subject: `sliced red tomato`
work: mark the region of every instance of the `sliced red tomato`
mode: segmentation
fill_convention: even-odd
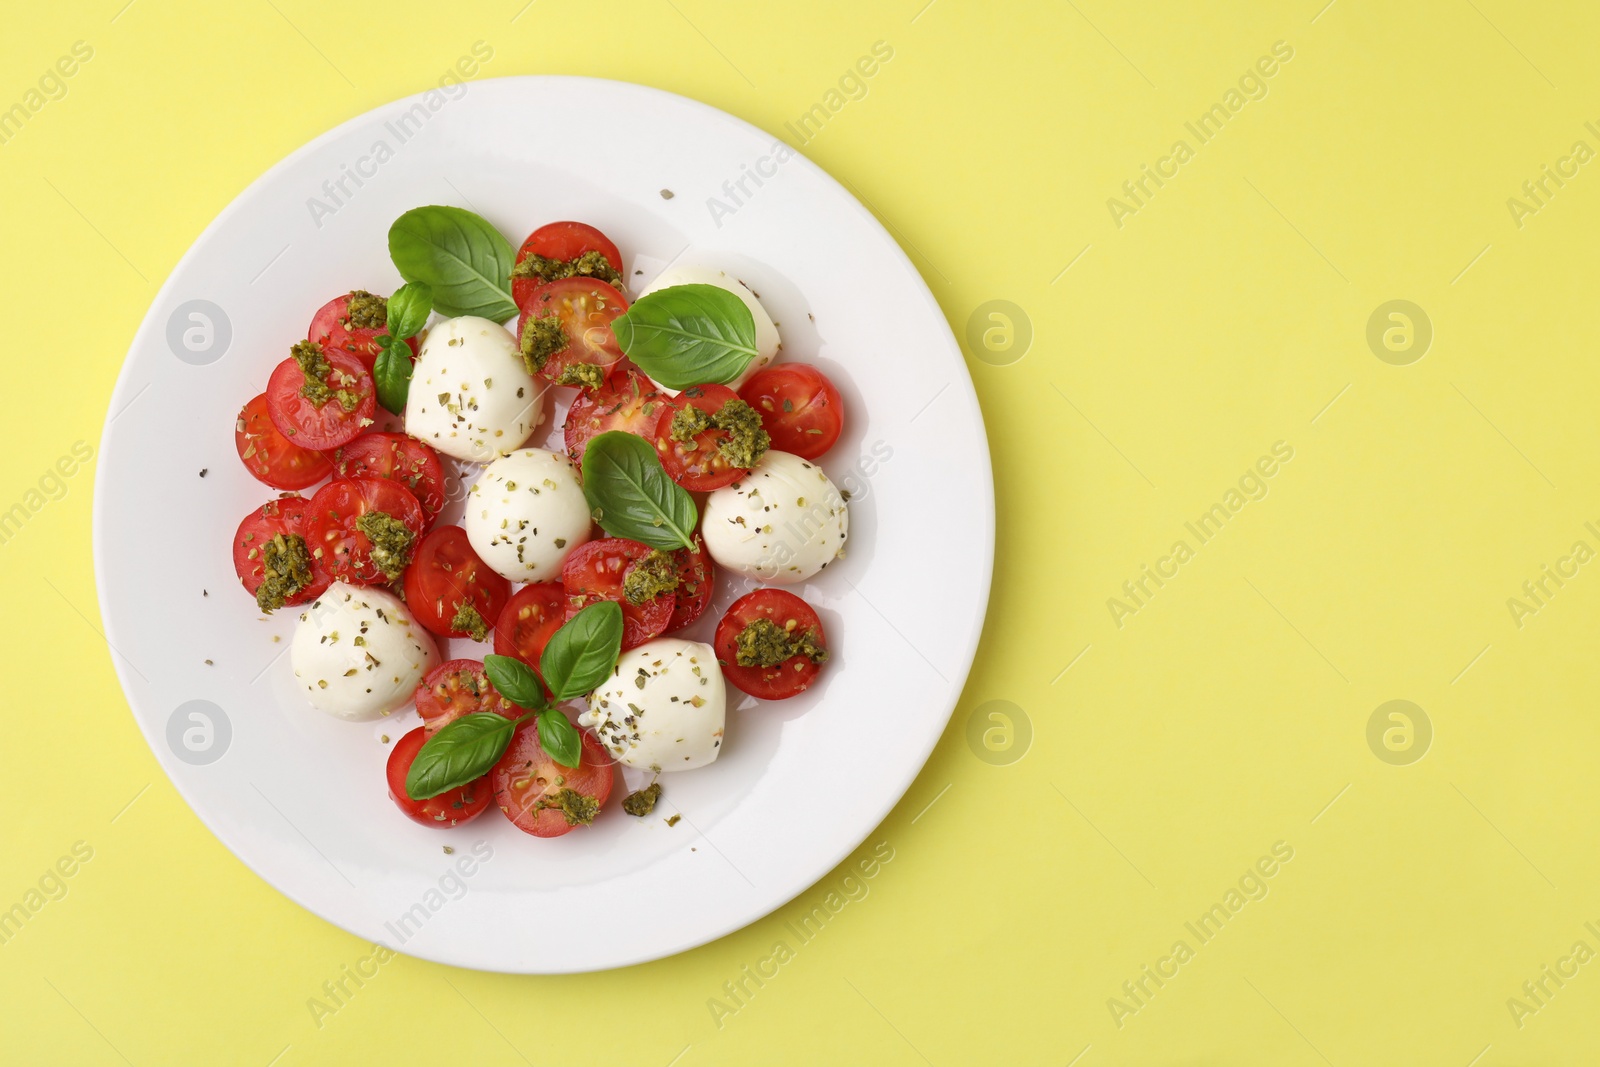
[[[742,666],[737,662],[738,638],[752,624],[770,624],[794,639],[809,634],[812,642],[826,655],[826,641],[820,620],[815,611],[801,598],[784,590],[763,587],[735,600],[719,623],[714,639],[714,645],[725,679],[743,692],[762,699],[777,700],[794,696],[810,686],[820,671],[821,664],[805,654],[795,654],[771,666]]]
[[[263,554],[264,546],[280,534],[303,539],[312,558],[310,583],[284,600],[284,606],[300,605],[315,598],[331,583],[332,577],[316,558],[310,544],[308,525],[310,501],[298,495],[285,495],[249,512],[241,522],[233,538],[232,555],[236,572],[247,592],[255,596],[264,578]]]
[[[517,251],[516,261],[519,265],[531,255],[536,254],[548,259],[566,262],[577,259],[587,252],[599,251],[620,276],[622,269],[621,255],[615,244],[598,229],[580,222],[562,221],[548,224],[534,231]],[[512,296],[519,308],[525,308],[526,302],[541,284],[538,279],[512,277]]]
[[[405,790],[405,781],[411,767],[428,736],[426,729],[419,727],[406,734],[397,741],[386,762],[386,778],[391,798],[406,816],[423,825],[445,828],[456,826],[471,820],[486,810],[492,796],[492,789],[488,774],[466,785],[425,800],[413,800]]]
[[[292,356],[279,364],[271,374],[265,395],[269,415],[276,428],[292,443],[301,448],[324,451],[333,449],[350,441],[373,423],[376,406],[374,382],[357,356],[325,348],[321,354],[329,369],[319,378],[322,385],[354,401],[349,408],[339,396],[331,396],[318,403],[303,394],[307,379],[298,361]]]
[[[265,393],[250,400],[241,411],[236,421],[235,436],[236,449],[247,470],[259,481],[278,489],[295,490],[306,488],[328,476],[332,470],[332,464],[322,453],[297,446],[277,430],[268,414]]]
[[[843,432],[844,410],[839,391],[817,367],[801,363],[779,363],[763,369],[750,378],[738,394],[760,414],[764,427],[772,439],[771,448],[815,460],[829,450]]]
[[[639,605],[629,603],[624,595],[625,578],[635,561],[642,559],[652,551],[650,547],[635,541],[619,538],[607,538],[588,542],[570,553],[563,565],[562,582],[567,598],[566,617],[570,618],[587,605],[602,600],[613,600],[621,606],[624,624],[621,648],[629,649],[661,634],[667,627],[675,606],[675,594],[665,592]]]
[[[505,754],[489,774],[496,803],[518,829],[538,837],[559,837],[582,823],[573,821],[568,812],[580,815],[603,809],[613,786],[613,766],[609,755],[594,735],[580,728],[581,752],[579,768],[568,768],[559,764],[540,747],[535,721],[530,721],[518,728]]]
[[[377,337],[387,334],[386,303],[380,305],[373,302],[382,299],[360,290],[335,297],[320,308],[310,324],[307,337],[329,349],[347,352],[361,360],[370,374],[381,348],[376,342]],[[419,347],[414,337],[406,340],[415,355]],[[354,322],[350,309],[352,298],[356,298],[357,312]]]
[[[564,436],[568,457],[580,465],[589,440],[602,433],[614,430],[627,432],[648,440],[652,437],[660,410],[671,404],[643,374],[630,371],[609,381],[601,389],[581,391],[569,409],[564,428]]]
[[[358,584],[383,584],[400,577],[425,527],[423,511],[415,496],[399,482],[378,478],[337,479],[317,492],[310,502],[308,542],[314,555],[336,579]],[[377,547],[363,527],[374,520],[362,521],[370,513],[380,513],[402,524],[411,535],[409,544],[401,545],[405,538],[398,530],[390,537],[381,537]]]
[[[494,649],[496,655],[515,657],[538,672],[540,659],[546,644],[566,620],[567,594],[561,583],[552,581],[526,585],[513,596],[501,612],[495,624]]]
[[[431,525],[447,502],[447,485],[445,471],[437,453],[428,445],[403,433],[387,432],[368,432],[335,451],[333,464],[339,475],[346,478],[374,477],[394,480],[406,486],[417,498],[422,507],[426,522]]]
[[[695,536],[695,549],[678,549],[672,554],[678,567],[679,584],[675,594],[675,607],[665,632],[675,632],[691,625],[703,615],[711,601],[714,581],[714,565],[700,538]]]
[[[425,628],[440,636],[488,640],[493,627],[511,596],[511,583],[487,566],[472,548],[465,530],[461,526],[447,525],[433,529],[417,545],[404,575],[404,589],[407,605]],[[466,603],[477,613],[481,630],[476,634],[467,626],[457,627],[452,624]]]
[[[733,390],[719,383],[689,387],[661,409],[651,436],[667,474],[689,491],[706,492],[730,485],[747,473],[747,469],[733,466],[719,449],[718,444],[729,436],[724,430],[713,427],[703,430],[688,441],[678,441],[671,434],[673,420],[680,409],[691,406],[708,415],[716,415],[728,401],[740,399]]]
[[[485,711],[513,718],[522,713],[495,689],[488,678],[481,660],[459,659],[446,662],[436,667],[426,675],[415,691],[414,701],[425,730],[430,736],[449,723],[465,715]]]
[[[539,377],[556,384],[574,384],[571,379],[563,383],[563,377],[579,364],[598,365],[608,377],[624,356],[609,324],[628,309],[628,302],[617,290],[602,281],[586,277],[571,277],[543,285],[530,296],[519,320],[517,337],[522,340],[531,320],[555,317],[565,338],[566,346],[550,354],[539,371]]]

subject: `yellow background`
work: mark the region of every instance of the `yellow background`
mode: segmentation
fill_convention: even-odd
[[[803,151],[867,198],[920,267],[959,337],[984,301],[1009,300],[1027,315],[1033,343],[969,360],[989,427],[998,497],[997,567],[986,635],[953,725],[904,802],[870,838],[895,850],[863,900],[851,904],[719,1029],[706,1004],[842,877],[840,870],[768,919],[698,951],[620,972],[563,978],[504,978],[396,958],[319,1028],[306,1002],[369,948],[283,899],[220,847],[175,794],[133,725],[98,633],[90,548],[92,463],[0,550],[0,593],[8,618],[0,906],[10,906],[79,840],[95,855],[0,953],[3,1059],[21,1063],[878,1063],[1577,1064],[1600,1060],[1600,963],[1589,962],[1519,1027],[1505,1003],[1600,924],[1595,634],[1600,625],[1600,565],[1590,563],[1518,627],[1506,602],[1600,523],[1594,308],[1600,167],[1590,162],[1519,228],[1505,203],[1600,121],[1594,6],[1478,0],[1167,4],[924,2],[767,5],[668,0],[624,4],[200,2],[103,0],[10,8],[0,44],[0,104],[9,105],[79,39],[95,55],[0,153],[8,320],[0,442],[0,510],[22,500],[76,439],[95,447],[123,352],[163,278],[211,218],[258,174],[311,137],[376,105],[425,88],[478,38],[495,48],[482,74],[579,73],[643,82],[701,99],[781,135],[880,39],[895,56]],[[1280,440],[1294,459],[1120,629],[1106,606]],[[1134,178],[1280,40],[1294,58],[1119,229],[1106,203]],[[1368,349],[1367,319],[1392,298],[1425,308],[1435,337],[1421,361],[1393,367]],[[1365,734],[1373,709],[1394,698],[1415,701],[1433,724],[1431,748],[1408,766],[1379,760]],[[1280,840],[1295,853],[1208,945],[1184,930]],[[1196,954],[1120,1027],[1106,1002],[1182,938]],[[965,730],[972,709],[994,699],[1015,704],[1013,748],[980,760]]]

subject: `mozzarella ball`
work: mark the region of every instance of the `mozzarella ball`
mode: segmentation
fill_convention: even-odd
[[[588,710],[579,717],[579,724],[591,728],[613,757],[629,766],[661,772],[693,769],[713,762],[719,754],[725,725],[726,693],[722,674],[712,645],[674,638],[659,638],[622,653],[610,679],[588,696]]]
[[[417,357],[406,405],[405,428],[410,435],[455,458],[486,463],[499,454],[522,446],[544,418],[543,392],[547,386],[528,373],[515,338],[505,327],[481,317],[465,316],[441,321],[430,330]]]
[[[798,456],[770,449],[752,470],[738,482],[710,493],[703,511],[702,535],[707,549],[717,565],[759,580],[788,584],[806,581],[843,554],[848,530],[848,514],[844,498],[819,466]]]
[[[712,268],[692,266],[674,266],[664,271],[641,292],[640,297],[662,289],[684,284],[708,284],[724,289],[738,296],[750,310],[754,319],[757,354],[735,381],[724,384],[737,391],[743,383],[760,369],[776,360],[781,344],[776,326],[753,292],[740,281],[723,271]],[[661,387],[668,395],[677,395],[679,390]]]
[[[432,636],[420,626],[400,599],[381,589],[334,582],[301,615],[290,648],[292,670],[313,706],[337,718],[355,722],[374,719],[406,706],[424,675],[441,661]]]
[[[538,582],[560,578],[561,566],[570,552],[590,539],[592,520],[575,465],[563,454],[537,449],[521,449],[489,463],[469,492],[463,521],[471,546],[490,568],[513,582]]]

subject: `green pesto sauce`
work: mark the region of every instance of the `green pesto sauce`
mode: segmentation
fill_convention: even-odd
[[[488,640],[489,628],[483,617],[469,598],[462,601],[450,623],[450,629],[455,632],[468,634],[475,640],[481,642]]]
[[[528,372],[534,374],[541,371],[551,356],[565,349],[569,344],[559,316],[552,314],[539,318],[529,318],[524,325],[520,339],[520,350]]]
[[[628,795],[622,802],[623,809],[627,814],[638,817],[644,817],[652,812],[662,792],[662,788],[659,782],[652,782],[649,786]]]
[[[544,283],[575,276],[594,277],[620,289],[623,283],[622,276],[599,251],[589,251],[572,260],[566,261],[552,259],[532,253],[512,268],[511,277],[529,279]]]
[[[387,299],[363,290],[357,290],[350,293],[346,315],[347,328],[370,329],[384,329],[387,324]]]
[[[346,384],[346,376],[337,371],[327,362],[320,343],[309,341],[300,341],[291,347],[291,355],[302,371],[304,380],[299,393],[316,407],[321,408],[330,400],[336,400],[345,411],[354,411],[360,402],[360,394],[348,388],[334,389],[329,383],[329,379],[337,379],[338,384]]]
[[[563,385],[585,387],[598,390],[605,382],[605,369],[598,364],[582,363],[571,363],[566,366],[556,380],[556,384]]]
[[[264,613],[284,606],[287,600],[311,584],[313,578],[311,557],[305,540],[300,535],[279,533],[261,545],[260,555],[263,577],[255,595],[258,606]]]
[[[671,555],[660,550],[652,550],[649,554],[634,562],[624,578],[623,591],[628,602],[635,605],[641,605],[659,596],[676,590],[679,580],[677,564]]]
[[[763,427],[759,413],[742,399],[734,399],[726,402],[714,417],[713,423],[727,435],[718,445],[718,450],[732,466],[749,469],[754,467],[771,445],[771,437]]]
[[[299,393],[318,407],[324,406],[334,393],[324,380],[332,369],[324,357],[320,344],[309,340],[298,342],[291,347],[291,355],[302,370],[304,381]]]
[[[535,811],[550,808],[559,809],[567,821],[569,826],[592,823],[600,807],[594,798],[579,793],[569,788],[564,788],[555,794],[541,798],[535,806]]]
[[[356,527],[370,542],[369,556],[374,565],[391,581],[399,580],[410,561],[416,536],[404,523],[385,512],[375,510],[363,513],[356,521]]]
[[[687,443],[706,430],[714,428],[722,431],[716,449],[730,465],[746,469],[753,468],[770,447],[771,437],[763,427],[759,413],[743,400],[736,398],[725,402],[714,415],[709,415],[692,405],[686,405],[677,411],[671,420],[670,435],[674,440]]]
[[[736,664],[745,667],[775,667],[798,655],[802,655],[818,665],[827,659],[827,650],[819,643],[816,629],[810,629],[798,635],[791,633],[767,618],[761,617],[748,624],[736,639]]]
[[[686,443],[692,441],[697,435],[713,426],[713,418],[693,405],[685,405],[676,412],[671,420],[670,435],[673,440]]]

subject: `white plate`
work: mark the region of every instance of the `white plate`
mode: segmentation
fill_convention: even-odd
[[[831,178],[757,129],[714,109],[661,91],[595,79],[528,77],[488,80],[395,102],[339,127],[292,154],[247,189],[204,232],[170,276],[136,336],[110,404],[96,488],[94,541],[100,604],[118,673],[144,737],[187,802],[224,844],[263,878],[304,907],[361,937],[428,960],[500,972],[557,973],[616,967],[676,953],[733,931],[780,906],[825,874],[860,844],[908,788],[944,729],[978,645],[994,553],[992,479],[979,408],[956,341],[916,269],[871,215]],[[241,516],[273,494],[245,473],[232,444],[233,418],[329,296],[356,286],[387,293],[401,283],[386,254],[387,227],[402,211],[431,202],[472,207],[513,242],[546,221],[577,218],[602,227],[621,247],[633,293],[671,260],[723,267],[752,285],[780,325],[784,359],[817,362],[842,389],[847,432],[821,464],[852,497],[848,557],[797,591],[818,608],[835,655],[816,688],[792,700],[731,709],[724,755],[708,769],[667,776],[657,815],[636,820],[612,806],[592,827],[549,841],[524,836],[493,810],[464,827],[439,832],[404,820],[385,793],[383,733],[395,738],[415,721],[414,712],[376,724],[339,723],[310,710],[291,685],[286,650],[297,612],[262,620],[232,571],[228,541]],[[739,591],[722,575],[708,627]],[[482,657],[485,647],[453,641],[456,653]]]

